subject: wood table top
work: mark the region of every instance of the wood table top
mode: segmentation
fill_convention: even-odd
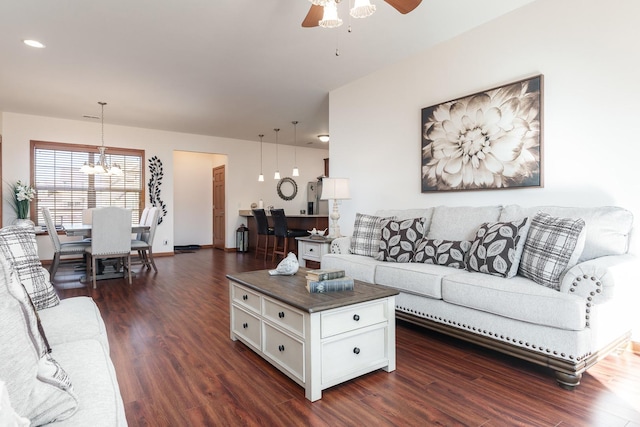
[[[337,308],[396,295],[400,292],[396,289],[355,280],[353,290],[347,291],[320,293],[309,293],[306,288],[306,275],[307,269],[301,267],[295,275],[287,276],[278,275],[274,276],[269,275],[269,270],[259,270],[240,273],[236,273],[225,275],[228,279],[301,310],[311,313]]]

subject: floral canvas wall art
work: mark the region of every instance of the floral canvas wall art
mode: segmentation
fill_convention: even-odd
[[[542,157],[543,75],[534,77],[422,109],[422,179],[422,192],[542,187]]]

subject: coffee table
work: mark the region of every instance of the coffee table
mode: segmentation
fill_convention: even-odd
[[[378,369],[382,369],[388,372],[394,371],[396,366],[395,347],[395,296],[399,292],[391,288],[355,281],[354,290],[328,293],[309,293],[306,289],[306,269],[300,269],[294,276],[270,276],[267,269],[226,275],[229,280],[230,306],[230,336],[232,340],[239,340],[304,388],[306,398],[312,402],[322,398],[322,390]]]

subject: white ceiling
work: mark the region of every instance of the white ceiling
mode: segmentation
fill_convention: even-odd
[[[297,144],[320,148],[327,146],[318,142],[316,135],[329,132],[328,113],[328,94],[332,90],[473,28],[532,1],[524,0],[425,0],[410,14],[402,15],[381,0],[371,0],[378,7],[373,17],[351,21],[352,33],[348,32],[347,0],[338,6],[345,25],[337,29],[304,28],[300,25],[311,5],[307,0],[3,0],[0,5],[0,111],[82,120],[84,115],[100,116],[98,101],[105,101],[105,123],[258,141],[258,134],[265,133],[265,142],[275,141],[274,127],[281,128],[279,143],[293,144],[293,120],[298,120]],[[46,49],[35,49],[23,45],[22,39],[37,39],[46,45]]]

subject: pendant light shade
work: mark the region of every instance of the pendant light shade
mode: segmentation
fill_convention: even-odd
[[[297,166],[297,127],[298,121],[291,121],[294,126],[294,167],[292,172],[292,176],[297,177],[295,176],[299,176],[299,170]]]
[[[343,22],[338,16],[337,5],[335,0],[328,0],[324,6],[324,11],[323,18],[318,23],[318,25],[324,28],[335,28],[341,26]]]
[[[376,5],[371,5],[369,0],[355,0],[354,7],[350,11],[350,15],[355,18],[365,18],[372,15],[376,10]]]

